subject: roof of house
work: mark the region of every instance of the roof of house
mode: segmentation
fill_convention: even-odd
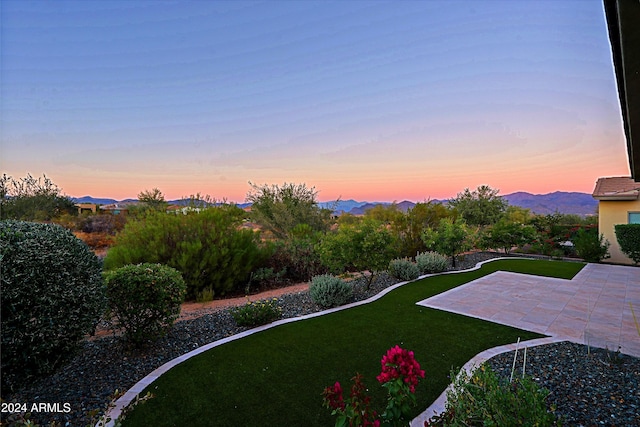
[[[596,200],[637,200],[640,193],[640,183],[636,182],[630,177],[606,177],[604,178],[599,178],[592,195]]]

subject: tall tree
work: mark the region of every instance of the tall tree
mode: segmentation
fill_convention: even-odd
[[[504,198],[498,195],[499,190],[483,185],[471,192],[467,187],[463,192],[458,193],[456,197],[449,200],[449,206],[457,210],[464,219],[467,224],[483,227],[496,223],[502,216],[506,210],[508,203]]]
[[[336,273],[341,273],[347,270],[355,270],[364,274],[367,269],[371,273],[368,280],[368,287],[372,283],[375,273],[386,269],[389,263],[394,257],[394,236],[385,223],[371,218],[365,218],[361,221],[353,224],[341,224],[337,231],[326,234],[320,246],[320,256],[324,264]]]
[[[433,248],[440,254],[451,256],[452,266],[455,267],[456,256],[461,253],[472,248],[470,237],[470,232],[463,220],[454,221],[450,218],[445,218],[440,221],[437,229],[427,228],[422,235],[422,239],[427,247]]]
[[[523,224],[519,222],[511,221],[505,216],[496,223],[488,228],[482,239],[482,243],[486,248],[501,249],[507,254],[515,247],[519,247],[533,241],[536,235],[536,231],[535,226]]]
[[[424,230],[428,228],[433,228],[437,227],[441,220],[450,216],[452,212],[440,203],[431,201],[419,202],[412,208],[408,210],[404,218],[404,232],[401,238],[403,245],[403,256],[412,257],[416,256],[418,252],[423,252],[427,249],[421,237]]]
[[[304,184],[285,183],[281,186],[264,184],[259,186],[250,182],[251,188],[246,197],[246,201],[252,203],[251,214],[253,220],[279,239],[286,239],[292,236],[293,231],[302,224],[306,224],[314,231],[324,231],[328,229],[331,216],[331,209],[323,209],[318,206],[317,197],[317,192],[314,187],[308,187]]]
[[[141,191],[138,195],[138,200],[148,209],[157,211],[161,211],[165,210],[168,205],[162,192],[158,188],[154,188],[151,190],[147,190]]]

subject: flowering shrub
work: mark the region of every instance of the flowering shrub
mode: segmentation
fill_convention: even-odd
[[[380,421],[376,419],[377,413],[370,408],[370,397],[364,394],[366,388],[362,381],[362,374],[357,374],[352,379],[353,383],[348,406],[344,401],[342,387],[338,381],[332,386],[326,388],[324,392],[325,400],[325,406],[333,410],[331,415],[338,415],[335,427],[348,425],[351,426],[380,427]]]
[[[383,421],[384,425],[399,426],[408,426],[410,421],[409,417],[410,407],[415,404],[415,388],[418,384],[420,378],[424,378],[425,374],[414,357],[414,352],[396,346],[387,351],[381,361],[382,370],[377,379],[387,391],[388,396],[386,409],[378,420],[376,411],[370,409],[370,397],[364,395],[365,387],[362,383],[362,378],[359,373],[353,378],[354,384],[351,390],[350,400],[345,402],[341,386],[338,382],[324,389],[324,406],[333,410],[331,415],[338,415],[335,426],[380,426]]]
[[[388,400],[386,409],[382,416],[383,419],[390,421],[393,426],[406,425],[410,421],[408,417],[410,409],[410,405],[415,405],[415,388],[418,384],[420,378],[424,378],[425,374],[424,370],[421,370],[419,363],[415,360],[413,352],[403,349],[396,345],[396,346],[388,350],[386,354],[381,360],[382,370],[381,374],[377,376],[377,379],[388,392]]]
[[[277,303],[277,297],[270,300],[262,300],[253,302],[249,301],[243,306],[232,309],[231,313],[234,319],[239,326],[248,326],[250,327],[257,326],[269,323],[281,317],[282,309]]]

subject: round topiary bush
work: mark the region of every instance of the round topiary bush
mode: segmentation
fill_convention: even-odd
[[[449,260],[447,257],[436,252],[426,252],[424,253],[419,253],[416,257],[416,263],[418,267],[421,274],[436,273],[441,272],[447,270],[449,264]]]
[[[145,263],[136,265],[128,265],[109,272],[105,274],[109,312],[114,322],[114,328],[122,330],[126,339],[135,345],[139,345],[159,338],[169,331],[179,315],[181,306],[186,292],[186,285],[179,271],[165,265]]]
[[[419,277],[420,273],[418,266],[413,262],[406,258],[401,259],[395,259],[390,262],[389,267],[389,273],[393,276],[401,280],[408,281],[417,279]]]
[[[326,308],[338,306],[345,304],[352,297],[353,291],[351,286],[341,279],[332,275],[326,274],[313,277],[309,289],[310,295],[313,301],[320,306]]]
[[[71,355],[85,335],[93,330],[106,306],[101,262],[89,248],[69,231],[57,225],[8,220],[0,222],[0,282],[1,308],[2,378],[3,390],[8,391],[26,378],[50,373],[66,358]]]

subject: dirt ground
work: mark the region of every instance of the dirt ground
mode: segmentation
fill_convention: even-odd
[[[308,290],[310,284],[306,283],[302,283],[271,290],[249,296],[225,299],[215,300],[208,302],[187,302],[182,305],[180,316],[178,321],[192,319],[217,310],[230,307],[243,305],[249,301],[254,301],[267,299],[277,297],[281,295],[292,293],[296,293]]]
[[[278,297],[285,294],[302,292],[308,290],[310,284],[306,283],[300,283],[286,287],[271,290],[248,296],[215,300],[207,302],[187,302],[182,304],[180,315],[176,322],[197,318],[212,312],[226,308],[243,305],[250,301],[255,301]],[[100,326],[99,325],[93,336],[87,337],[91,341],[105,336],[114,335],[113,331]]]

